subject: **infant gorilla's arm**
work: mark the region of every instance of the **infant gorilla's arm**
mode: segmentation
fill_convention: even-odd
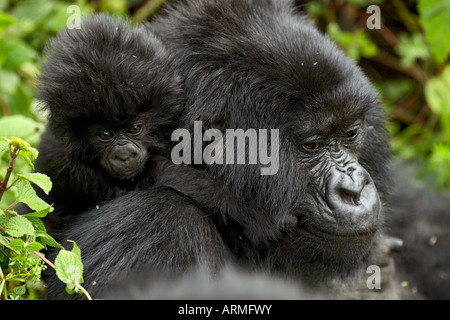
[[[246,236],[255,244],[261,244],[277,237],[283,229],[287,229],[297,224],[297,218],[293,215],[289,215],[284,220],[280,221],[265,219],[261,219],[262,216],[271,217],[273,215],[261,215],[261,212],[268,209],[262,208],[257,205],[241,199],[232,193],[225,185],[209,175],[206,171],[196,169],[186,165],[176,165],[165,157],[161,156],[156,156],[151,159],[154,163],[150,174],[155,182],[155,186],[163,186],[170,187],[180,193],[188,197],[196,203],[200,208],[206,212],[214,214],[221,214],[224,222],[229,218],[236,222],[244,228]]]

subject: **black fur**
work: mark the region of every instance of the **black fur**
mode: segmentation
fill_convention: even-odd
[[[221,180],[238,195],[246,197],[268,209],[259,216],[262,221],[277,221],[287,214],[296,213],[299,223],[299,227],[268,247],[266,251],[248,256],[245,243],[227,229],[222,231],[222,236],[238,259],[254,261],[262,259],[273,270],[298,276],[305,276],[314,281],[328,275],[347,273],[361,264],[371,248],[356,240],[351,244],[337,239],[332,244],[315,238],[304,232],[303,226],[320,218],[314,211],[317,201],[313,196],[314,184],[312,173],[301,151],[303,138],[313,133],[328,135],[338,134],[357,119],[363,120],[365,137],[360,148],[353,151],[360,164],[371,174],[383,202],[390,184],[389,173],[389,149],[386,136],[384,113],[377,100],[377,96],[369,81],[355,64],[333,43],[317,31],[308,20],[294,11],[291,1],[213,1],[191,1],[178,6],[159,21],[159,32],[168,48],[174,51],[186,93],[185,128],[191,128],[194,120],[201,120],[206,128],[253,128],[280,129],[280,170],[274,176],[260,176],[258,165],[212,165],[205,167],[208,172]],[[378,230],[382,230],[383,217],[381,211]],[[334,227],[323,222],[323,228]]]
[[[46,103],[44,107],[49,110],[48,125],[40,146],[41,153],[37,165],[37,170],[50,176],[53,182],[53,188],[47,201],[54,203],[56,210],[49,217],[51,227],[60,231],[63,225],[69,225],[72,217],[134,189],[146,189],[157,180],[157,184],[173,188],[195,201],[207,213],[218,213],[217,222],[223,224],[229,218],[241,224],[255,243],[266,242],[269,237],[275,238],[281,227],[295,224],[295,219],[282,221],[259,233],[246,225],[241,212],[256,219],[263,210],[260,206],[250,206],[239,200],[222,185],[207,174],[185,166],[174,166],[164,157],[170,154],[170,135],[179,121],[182,95],[178,77],[172,66],[171,55],[154,35],[147,24],[132,27],[130,22],[100,14],[85,19],[80,30],[64,30],[52,41],[45,51],[48,61],[43,66],[42,74],[39,78],[38,98]],[[98,133],[106,132],[116,136],[106,141],[97,138]],[[128,129],[139,122],[140,134],[129,134]],[[131,149],[134,155],[125,160],[120,153]],[[142,160],[131,167],[130,161],[137,153]],[[110,164],[115,161],[120,163],[111,170]]]
[[[403,163],[394,167],[396,182],[389,204],[390,218],[387,224],[387,232],[403,240],[403,248],[393,254],[396,265],[397,279],[402,282],[406,282],[407,286],[402,287],[402,296],[413,299],[450,299],[450,203],[450,199],[439,194],[430,192],[431,187],[413,188],[411,180],[406,178],[413,176],[412,169]]]
[[[186,196],[186,192],[156,185],[148,190],[135,191],[115,199],[81,216],[63,236],[76,241],[82,249],[86,286],[96,298],[118,277],[127,276],[144,267],[182,274],[202,264],[213,274],[226,262],[231,261],[251,269],[262,269],[288,277],[302,278],[306,283],[319,285],[334,277],[350,275],[363,266],[382,231],[383,207],[374,221],[377,231],[374,236],[344,238],[335,236],[334,241],[311,235],[303,227],[320,222],[324,230],[336,228],[336,224],[328,222],[317,209],[313,174],[301,148],[305,138],[312,134],[331,136],[343,133],[356,119],[361,121],[362,140],[358,148],[350,150],[373,179],[383,204],[390,184],[388,169],[389,154],[383,113],[371,84],[356,65],[349,59],[328,39],[319,33],[306,19],[295,12],[290,1],[270,0],[209,0],[182,3],[167,12],[156,24],[159,35],[175,56],[174,64],[181,77],[187,100],[182,119],[182,126],[191,130],[194,120],[201,120],[205,129],[251,128],[280,129],[280,168],[275,176],[261,176],[259,165],[206,165],[201,168],[225,185],[243,203],[250,202],[265,209],[256,219],[247,208],[242,208],[243,217],[242,226],[230,220],[225,224]],[[291,214],[295,214],[299,222],[295,229],[280,233],[279,238],[262,247],[257,247],[247,238],[254,233],[266,234],[275,231]],[[65,297],[65,293],[58,290],[58,280],[49,279],[49,297]]]
[[[146,113],[150,121],[146,121],[147,131],[144,138],[144,143],[152,157],[156,153],[163,154],[169,150],[170,142],[170,132],[174,129],[181,102],[181,91],[178,77],[170,61],[170,55],[161,43],[146,26],[131,27],[131,22],[99,14],[85,20],[81,29],[63,30],[50,43],[45,50],[46,61],[42,67],[42,74],[38,79],[38,99],[44,102],[43,108],[48,111],[48,125],[39,146],[40,154],[36,164],[37,171],[45,173],[52,179],[53,187],[47,201],[54,204],[56,209],[48,218],[54,221],[52,225],[64,222],[73,214],[77,214],[136,188],[139,182],[146,186],[153,182],[145,172],[131,179],[118,179],[111,176],[99,163],[103,151],[92,128],[102,125],[116,126],[120,125],[125,126],[139,115]]]

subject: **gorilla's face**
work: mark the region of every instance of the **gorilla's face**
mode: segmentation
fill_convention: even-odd
[[[117,129],[113,130],[108,128],[101,130],[97,135],[98,143],[96,143],[101,155],[99,160],[102,167],[112,176],[121,179],[131,179],[142,171],[148,158],[147,146],[145,144],[142,135],[145,134],[145,127],[142,123],[138,122],[126,128]]]
[[[296,213],[299,222],[298,229],[314,242],[320,243],[319,247],[333,255],[337,254],[342,256],[342,251],[353,252],[348,249],[356,246],[361,249],[369,248],[382,220],[381,203],[377,188],[370,174],[359,161],[359,152],[367,134],[368,128],[364,121],[359,119],[348,126],[344,125],[333,129],[319,131],[300,139],[298,147],[299,168],[307,178],[309,182],[303,200],[299,202]]]
[[[380,230],[384,218],[383,207],[378,186],[383,187],[384,172],[377,166],[385,164],[386,159],[379,159],[380,155],[385,154],[383,131],[383,117],[374,92],[362,78],[359,85],[355,72],[353,80],[346,79],[337,83],[331,83],[328,92],[316,91],[314,99],[304,96],[296,106],[290,109],[295,109],[291,127],[285,133],[285,137],[290,141],[289,148],[283,151],[291,155],[291,162],[280,163],[281,167],[295,166],[297,180],[302,182],[293,188],[298,194],[293,206],[293,213],[297,216],[298,222],[296,230],[290,237],[296,241],[302,240],[301,249],[307,247],[314,255],[309,255],[308,259],[325,256],[335,261],[347,261],[358,260],[369,253],[373,242]]]
[[[302,140],[300,153],[303,163],[308,164],[311,180],[308,194],[315,200],[315,204],[311,211],[317,217],[316,221],[304,224],[304,228],[315,235],[326,238],[340,237],[351,238],[363,237],[367,238],[374,234],[376,230],[381,207],[377,189],[370,175],[357,159],[357,152],[364,138],[366,129],[362,121],[358,120],[349,127],[345,127],[331,135],[315,134],[309,136]]]
[[[107,175],[120,180],[129,180],[134,178],[141,173],[145,171],[146,165],[150,157],[160,150],[168,148],[167,138],[163,139],[167,133],[162,133],[161,126],[165,124],[166,119],[160,117],[157,110],[151,110],[142,113],[134,117],[123,118],[121,122],[105,119],[100,123],[85,124],[85,127],[77,133],[78,139],[84,141],[79,145],[85,145],[83,149],[75,149],[73,154],[90,166],[104,171]]]

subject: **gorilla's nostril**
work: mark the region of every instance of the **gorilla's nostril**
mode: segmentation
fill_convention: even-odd
[[[360,197],[361,191],[354,191],[346,189],[340,189],[339,193],[342,200],[346,202],[347,203],[356,204],[354,205],[359,205],[361,204]]]

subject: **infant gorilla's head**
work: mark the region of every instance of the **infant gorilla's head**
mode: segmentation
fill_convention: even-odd
[[[171,57],[159,39],[153,34],[149,25],[145,24],[133,27],[130,21],[99,14],[85,18],[80,29],[67,29],[62,31],[50,43],[44,52],[47,62],[42,65],[42,74],[38,79],[38,99],[44,102],[43,108],[49,111],[49,127],[55,136],[63,141],[70,156],[95,167],[99,165],[111,176],[121,179],[130,179],[141,171],[153,150],[168,148],[170,127],[174,126],[180,102],[179,79],[170,62]]]

